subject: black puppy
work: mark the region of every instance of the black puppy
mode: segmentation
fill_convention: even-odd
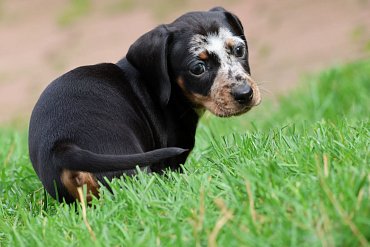
[[[170,24],[160,26],[142,36],[130,48],[125,58],[115,64],[108,63],[79,67],[63,75],[51,83],[41,95],[32,113],[29,131],[29,152],[33,166],[46,189],[54,197],[61,201],[72,202],[79,198],[77,188],[87,184],[88,200],[94,195],[98,195],[98,181],[106,186],[105,178],[109,179],[134,172],[135,166],[145,167],[147,172],[161,172],[168,168],[176,171],[185,161],[194,144],[196,127],[201,113],[206,109],[218,116],[225,117],[245,113],[260,102],[260,94],[257,86],[250,76],[247,43],[240,20],[234,15],[219,7],[206,12],[193,12],[185,14]]]

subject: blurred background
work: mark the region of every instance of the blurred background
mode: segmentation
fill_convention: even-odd
[[[185,12],[196,10],[207,10],[215,6],[222,6],[236,14],[242,21],[249,44],[252,76],[263,85],[264,97],[273,99],[279,95],[288,93],[304,75],[316,72],[329,66],[369,57],[370,53],[370,0],[242,0],[216,1],[204,0],[200,1],[190,0],[107,0],[103,1],[91,0],[0,0],[0,125],[19,124],[26,127],[33,106],[46,85],[63,73],[77,66],[105,62],[116,62],[125,55],[129,47],[139,36],[160,24],[170,22]]]

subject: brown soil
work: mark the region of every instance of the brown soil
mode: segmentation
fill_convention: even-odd
[[[17,120],[27,122],[31,111],[39,95],[49,82],[63,73],[77,66],[102,62],[115,62],[124,56],[129,46],[142,34],[159,24],[169,22],[186,11],[197,10],[206,10],[216,5],[222,5],[239,16],[244,25],[250,49],[250,62],[254,78],[262,83],[262,87],[268,92],[264,97],[272,97],[294,87],[302,74],[314,72],[331,65],[350,61],[369,56],[370,24],[370,3],[366,0],[332,0],[310,1],[285,0],[275,1],[269,0],[229,1],[227,5],[224,1],[175,1],[181,7],[169,8],[161,18],[152,10],[153,4],[149,7],[142,4],[127,11],[108,11],[103,2],[94,1],[90,12],[68,26],[58,25],[58,18],[69,1],[50,1],[44,0],[22,1],[0,0],[0,123],[8,123]]]

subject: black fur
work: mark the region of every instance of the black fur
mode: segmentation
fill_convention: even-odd
[[[206,12],[193,12],[186,14],[170,24],[160,26],[140,37],[130,48],[126,56],[116,64],[108,63],[79,67],[63,75],[51,83],[41,95],[32,113],[29,130],[29,153],[34,169],[48,192],[55,198],[69,202],[75,201],[61,183],[60,176],[63,169],[92,172],[101,183],[105,184],[104,176],[109,179],[134,172],[135,165],[144,166],[148,172],[161,172],[165,169],[179,170],[180,164],[183,164],[194,145],[196,128],[199,117],[175,81],[181,75],[191,82],[186,89],[206,95],[210,88],[217,69],[217,61],[214,61],[216,69],[206,81],[197,81],[188,76],[188,43],[193,34],[214,31],[221,26],[226,26],[238,34],[244,36],[240,22],[234,15],[221,8]]]

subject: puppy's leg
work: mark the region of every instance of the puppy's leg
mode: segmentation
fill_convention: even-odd
[[[61,180],[63,184],[66,188],[71,196],[76,199],[80,200],[80,199],[77,188],[79,187],[83,187],[83,185],[87,185],[87,203],[91,202],[92,198],[93,195],[97,197],[98,197],[98,190],[99,186],[94,175],[92,173],[77,171],[73,171],[65,169],[64,169],[61,175]]]

